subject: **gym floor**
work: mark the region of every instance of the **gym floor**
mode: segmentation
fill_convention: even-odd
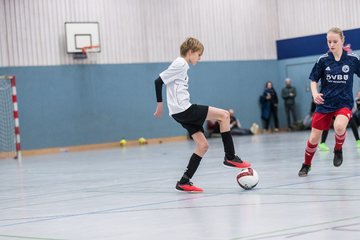
[[[108,240],[169,239],[173,240],[194,239],[212,240],[299,239],[360,239],[360,149],[357,149],[351,131],[348,132],[344,148],[344,163],[339,169],[332,166],[332,152],[317,152],[314,158],[312,170],[307,178],[299,178],[297,174],[303,161],[305,144],[310,131],[238,137],[233,138],[238,154],[245,160],[249,161],[260,176],[260,182],[255,189],[247,191],[240,188],[235,180],[239,170],[222,167],[223,151],[221,138],[209,139],[210,147],[193,179],[194,184],[205,189],[204,193],[192,194],[175,191],[175,185],[182,173],[194,148],[193,141],[185,141],[112,149],[81,152],[65,152],[60,154],[25,157],[21,165],[14,160],[0,160],[0,239],[79,240],[90,240],[95,239]],[[328,145],[332,147],[334,143],[334,132],[329,132]]]

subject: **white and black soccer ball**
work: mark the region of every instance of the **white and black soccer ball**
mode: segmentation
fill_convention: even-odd
[[[259,181],[259,177],[256,171],[252,168],[245,168],[244,170],[243,168],[237,176],[237,181],[238,183],[243,189],[248,190],[252,189],[257,185]]]

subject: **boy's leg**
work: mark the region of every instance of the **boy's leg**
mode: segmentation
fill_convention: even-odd
[[[209,120],[215,120],[218,122],[219,122],[220,127],[220,131],[221,133],[225,132],[230,131],[230,113],[227,111],[223,109],[213,107],[209,106],[208,113],[206,119]]]
[[[230,114],[228,111],[210,106],[208,111],[207,120],[215,120],[219,122],[220,128],[220,132],[221,134],[224,147],[225,155],[225,159],[224,164],[230,166],[234,167],[243,168],[250,167],[250,164],[243,161],[238,157],[235,155],[235,151],[233,141],[230,130]]]
[[[228,111],[221,109],[213,107],[209,107],[208,114],[206,119],[209,120],[215,120],[219,123],[220,127],[220,131],[222,138],[222,139],[224,146],[224,150],[227,158],[230,159],[234,159],[235,157],[235,151],[233,143],[233,140],[230,131],[230,114]]]
[[[201,192],[204,191],[200,188],[193,186],[191,182],[190,181],[193,176],[195,173],[199,165],[202,158],[206,152],[208,148],[208,143],[204,135],[201,131],[199,131],[190,136],[192,137],[192,138],[196,144],[196,148],[190,159],[187,167],[180,181],[178,183],[177,181],[176,189],[183,191],[194,192]]]
[[[192,135],[191,135],[193,139],[196,144],[196,148],[195,151],[190,158],[188,165],[185,172],[184,172],[183,176],[180,181],[181,184],[188,183],[195,173],[199,165],[202,158],[206,152],[208,148],[208,144],[206,139],[203,133],[202,132],[198,132]]]
[[[346,132],[346,128],[350,119],[347,116],[343,115],[337,115],[334,122],[335,137],[335,141],[334,154],[333,164],[337,167],[341,165],[343,161],[342,150],[342,146],[345,140]]]
[[[193,152],[202,158],[204,156],[208,149],[208,142],[203,132],[200,131],[193,134],[192,137],[196,145],[195,152]]]

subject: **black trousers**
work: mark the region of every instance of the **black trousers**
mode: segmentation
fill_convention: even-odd
[[[265,130],[268,130],[269,128],[271,118],[275,118],[274,119],[275,128],[279,128],[279,122],[278,118],[277,107],[272,107],[270,111],[270,115],[269,118],[264,120],[264,123],[265,127],[264,125]]]
[[[295,105],[293,104],[285,104],[285,109],[287,120],[288,128],[291,128],[292,124],[293,123],[297,121],[296,120]],[[291,121],[291,116],[292,118],[292,123]]]

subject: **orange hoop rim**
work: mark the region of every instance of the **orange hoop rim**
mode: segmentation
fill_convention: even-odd
[[[86,54],[86,51],[87,49],[100,48],[100,45],[93,45],[91,46],[87,46],[80,48],[82,49],[82,53],[85,54]]]

